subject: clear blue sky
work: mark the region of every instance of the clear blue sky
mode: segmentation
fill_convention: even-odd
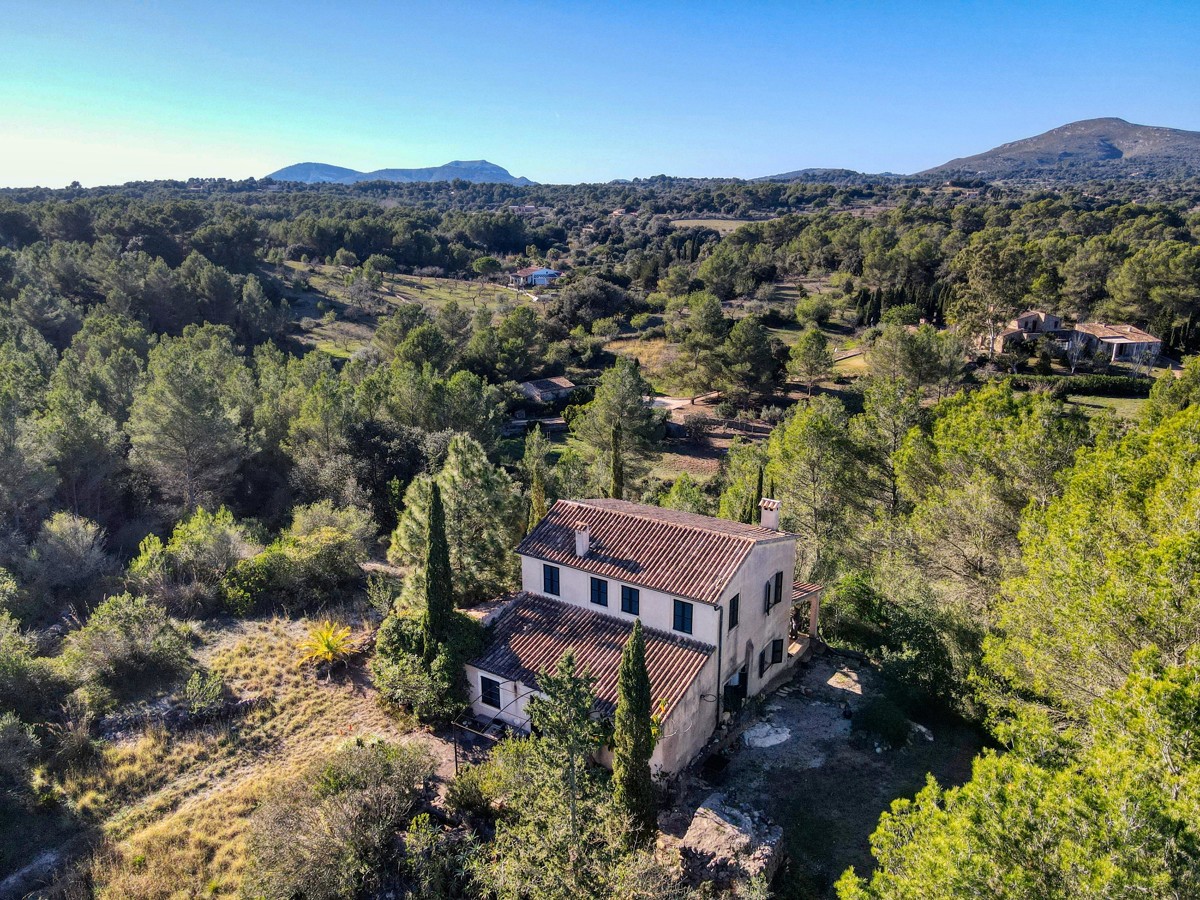
[[[925,3],[801,2],[432,2],[328,3],[262,0],[146,3],[0,0],[0,185],[89,185],[164,177],[261,175],[294,162],[319,161],[361,169],[434,165],[453,159],[486,158],[539,182],[595,181],[660,174],[751,177],[817,165],[908,173],[1082,118],[1112,115],[1140,123],[1200,130],[1200,2]]]

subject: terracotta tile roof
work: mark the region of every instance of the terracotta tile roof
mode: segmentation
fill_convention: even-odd
[[[824,589],[824,585],[794,581],[792,599],[793,603],[804,599],[812,595],[820,592]]]
[[[1159,343],[1160,339],[1134,326],[1126,324],[1080,323],[1075,326],[1076,331],[1091,335],[1101,340],[1112,341],[1118,343]]]
[[[618,500],[590,499],[577,501],[559,500],[517,547],[518,553],[685,598],[707,603],[718,603],[722,592],[757,542],[795,539],[793,535],[763,527]],[[588,555],[581,558],[575,553],[575,524],[582,521],[590,526],[591,541]]]
[[[588,670],[595,679],[596,709],[606,716],[615,711],[618,672],[622,650],[632,631],[632,623],[525,591],[515,594],[511,603],[494,621],[491,646],[469,664],[508,681],[517,681],[536,689],[538,672],[552,670],[567,649],[574,649],[578,670]],[[713,653],[714,647],[675,635],[646,628],[647,664],[654,703],[665,699],[669,714]]]

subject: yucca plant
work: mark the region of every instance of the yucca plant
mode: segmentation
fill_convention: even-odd
[[[328,673],[336,665],[344,662],[352,655],[354,648],[350,638],[351,630],[348,626],[337,625],[328,620],[320,624],[312,626],[306,639],[300,644],[301,656],[301,663],[313,663],[319,667],[325,666]]]

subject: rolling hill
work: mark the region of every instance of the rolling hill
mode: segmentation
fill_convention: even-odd
[[[444,181],[458,179],[478,183],[496,183],[518,185],[530,185],[535,183],[526,178],[514,176],[505,169],[485,160],[470,161],[453,161],[441,166],[409,169],[397,168],[382,169],[366,172],[320,163],[308,162],[291,165],[271,173],[266,177],[279,181],[291,181],[309,184],[329,182],[347,184],[364,181],[421,182]]]
[[[953,160],[922,172],[917,175],[954,175],[998,179],[1052,179],[1075,180],[1102,178],[1189,176],[1200,174],[1200,132],[1133,124],[1119,118],[1098,118],[1071,123],[1036,136],[1005,144],[983,153]]]

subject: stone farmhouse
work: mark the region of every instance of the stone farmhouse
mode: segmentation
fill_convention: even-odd
[[[519,388],[522,394],[529,399],[538,403],[549,403],[567,398],[575,389],[576,385],[568,379],[562,376],[554,376],[519,383]]]
[[[1125,324],[1082,323],[1076,325],[1071,336],[1071,343],[1090,353],[1102,352],[1109,357],[1113,363],[1124,362],[1153,365],[1162,349],[1160,339],[1134,326]]]
[[[596,678],[597,716],[611,716],[615,708],[619,660],[635,619],[641,618],[647,641],[647,666],[662,730],[651,764],[656,771],[676,772],[685,767],[744,701],[784,679],[816,633],[820,586],[793,583],[797,536],[779,530],[779,501],[763,499],[761,524],[746,524],[618,500],[559,500],[516,549],[521,561],[521,590],[507,598],[488,616],[493,638],[487,650],[466,666],[474,717],[483,728],[498,723],[528,731],[527,701],[538,692],[538,673],[552,668],[568,648],[573,649],[579,666]]]
[[[997,335],[993,343],[993,349],[997,352],[1004,352],[1010,345],[1025,341],[1034,340],[1043,335],[1047,335],[1060,340],[1063,336],[1063,320],[1060,316],[1040,310],[1027,310],[1009,322],[1008,326]]]

